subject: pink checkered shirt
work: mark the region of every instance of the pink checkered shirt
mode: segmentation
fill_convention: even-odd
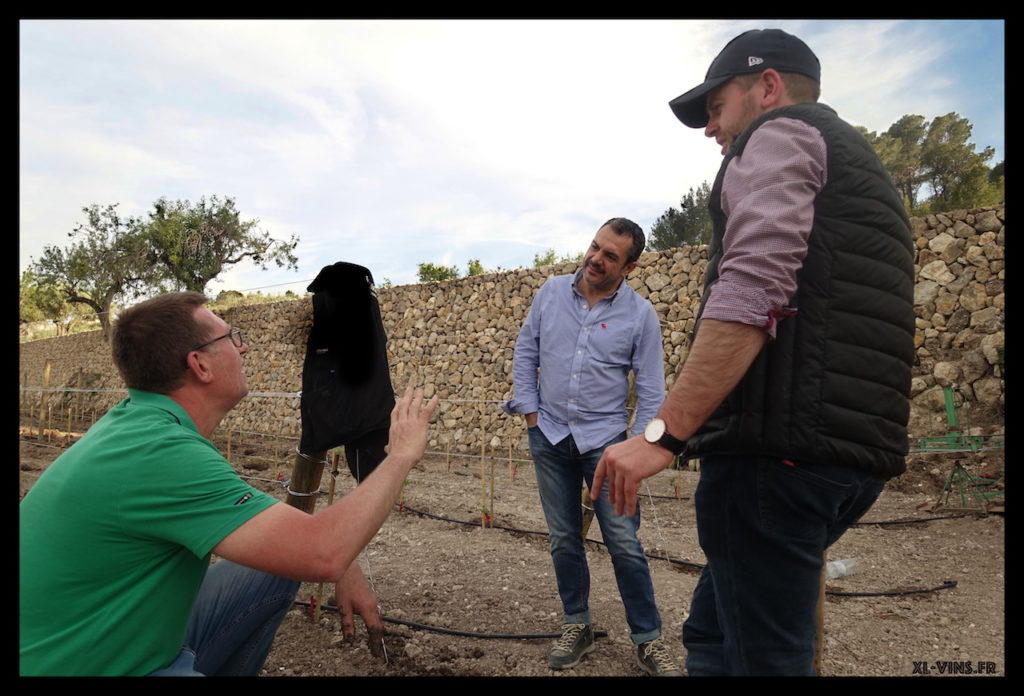
[[[731,161],[723,179],[721,204],[727,220],[718,280],[709,289],[710,293],[702,317],[759,326],[774,339],[778,320],[796,313],[796,309],[788,306],[797,288],[796,275],[806,255],[814,213],[813,202],[826,182],[827,149],[820,132],[806,122],[788,118],[768,120],[751,135],[742,154]]]

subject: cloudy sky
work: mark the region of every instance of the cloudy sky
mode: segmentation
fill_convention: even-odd
[[[20,271],[49,244],[65,245],[85,205],[118,203],[121,215],[144,215],[158,197],[193,200],[212,195],[234,197],[242,214],[276,237],[300,236],[298,272],[238,266],[206,289],[213,296],[223,289],[302,292],[323,266],[344,260],[368,266],[378,282],[415,283],[418,262],[465,267],[472,257],[488,268],[526,266],[545,249],[574,254],[584,249],[601,222],[612,216],[628,216],[647,230],[661,213],[716,172],[721,158],[714,143],[676,121],[666,102],[700,82],[712,58],[730,38],[749,28],[779,27],[801,36],[817,53],[823,66],[822,99],[851,123],[882,132],[905,113],[934,117],[955,111],[973,123],[973,142],[996,149],[990,167],[1004,158],[1004,21],[727,20],[333,21],[38,20],[20,22]]]

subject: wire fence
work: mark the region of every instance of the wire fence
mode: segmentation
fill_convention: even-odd
[[[439,398],[438,413],[443,415],[446,405],[476,405],[486,409],[467,409],[452,427],[444,427],[443,422],[453,419],[436,417],[427,439],[448,445],[446,450],[428,449],[427,455],[478,458],[481,449],[506,451],[505,461],[517,461],[527,457],[525,429],[518,421],[509,434],[486,429],[479,422],[480,413],[484,410],[496,415],[502,423],[520,416],[509,416],[499,409],[504,399]],[[63,424],[66,431],[72,431],[74,426],[83,431],[105,413],[113,403],[102,405],[74,397],[88,395],[115,395],[117,401],[127,396],[127,390],[122,389],[21,386],[20,417],[34,421],[38,432],[51,431],[53,437]],[[277,432],[260,431],[238,426],[230,413],[214,433],[214,440],[239,434],[298,441],[302,432],[285,430]],[[249,392],[247,399],[294,399],[294,416],[297,421],[300,417],[299,408],[302,392]],[[459,430],[472,432],[476,437],[474,442],[453,443],[452,433]],[[47,396],[61,396],[56,405]],[[631,418],[635,407],[630,406],[626,409]],[[456,452],[450,448],[454,443]]]

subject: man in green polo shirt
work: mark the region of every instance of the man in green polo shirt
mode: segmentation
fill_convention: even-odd
[[[168,293],[131,307],[117,322],[111,342],[114,360],[130,392],[47,470],[20,503],[20,621],[21,675],[259,675],[278,627],[293,600],[300,581],[331,582],[339,580],[388,515],[408,471],[423,455],[428,424],[438,400],[423,404],[422,392],[407,390],[392,414],[389,454],[371,478],[330,507],[311,516],[243,483],[209,440],[214,428],[248,391],[243,361],[248,348],[241,334],[205,307],[206,298],[196,292]],[[223,558],[210,566],[212,552]]]

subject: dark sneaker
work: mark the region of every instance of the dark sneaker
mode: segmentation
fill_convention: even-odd
[[[644,671],[653,676],[680,677],[684,676],[682,671],[671,657],[661,637],[638,645],[638,660],[641,667]]]
[[[593,632],[591,626],[584,624],[562,624],[562,635],[555,643],[548,655],[549,668],[558,670],[571,668],[578,664],[584,655],[591,652],[595,649]]]

